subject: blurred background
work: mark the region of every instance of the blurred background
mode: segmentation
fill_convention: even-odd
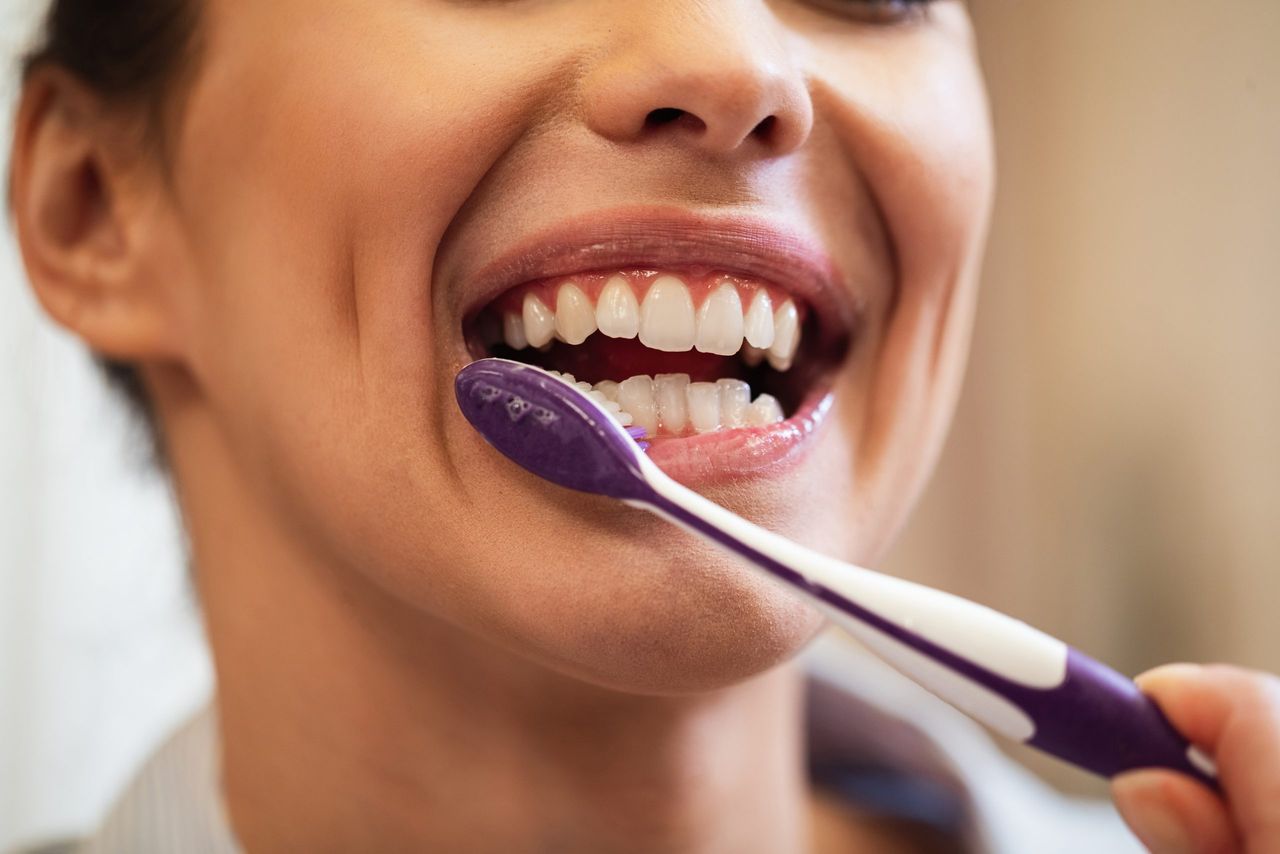
[[[1131,673],[1171,660],[1225,660],[1280,672],[1280,332],[1280,120],[1280,4],[1272,0],[1084,0],[1072,3],[972,0],[997,128],[1001,182],[967,386],[939,472],[886,569],[960,593],[1018,616]],[[0,236],[0,733],[0,846],[91,825],[156,740],[208,695],[210,678],[168,493],[143,467],[140,441],[78,347],[40,318],[28,294],[7,227]],[[14,88],[11,61],[42,4],[33,0],[0,0],[0,91],[6,156]],[[1101,793],[1086,777],[1019,752],[1019,756],[1066,791]]]

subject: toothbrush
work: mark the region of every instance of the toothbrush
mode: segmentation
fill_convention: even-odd
[[[644,454],[642,428],[623,428],[604,408],[572,386],[535,366],[489,357],[465,366],[455,378],[455,394],[464,416],[493,447],[530,472],[570,489],[611,497],[656,514],[745,560],[747,564],[801,593],[843,629],[908,677],[995,731],[1104,777],[1143,767],[1163,767],[1186,773],[1218,792],[1217,771],[1211,758],[1187,742],[1132,680],[1025,623],[952,594],[848,564],[813,551],[755,525],[673,481]]]

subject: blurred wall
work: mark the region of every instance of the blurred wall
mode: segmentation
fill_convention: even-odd
[[[994,101],[1002,182],[968,385],[940,472],[891,561],[891,570],[973,596],[1031,621],[1131,673],[1173,658],[1227,659],[1280,671],[1280,634],[1271,615],[1280,599],[1280,377],[1280,336],[1270,331],[1280,307],[1280,4],[1274,0],[974,1]],[[0,850],[18,839],[89,824],[153,742],[208,690],[208,669],[181,574],[180,550],[165,489],[132,467],[126,428],[77,346],[40,319],[23,286],[8,233],[0,238],[0,543]],[[8,57],[24,33],[36,0],[0,0],[0,55]],[[1031,759],[1063,786],[1085,788],[1083,778]],[[13,81],[0,77],[5,129]]]
[[[1020,616],[1132,674],[1170,660],[1229,660],[1280,672],[1280,331],[1280,4],[1274,0],[1149,0],[1058,2],[975,0],[973,8],[993,101],[1001,182],[966,390],[940,471],[890,562],[894,571],[958,591]],[[1076,789],[1083,778],[1054,772],[1054,780]]]

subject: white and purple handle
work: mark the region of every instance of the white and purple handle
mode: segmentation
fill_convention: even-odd
[[[943,699],[1007,737],[1030,745],[1107,778],[1136,768],[1159,767],[1182,771],[1218,791],[1217,772],[1211,759],[1184,739],[1133,681],[1054,638],[997,611],[941,591],[850,565],[810,550],[756,526],[673,481],[641,454],[641,473],[653,494],[627,502],[654,512],[741,557],[759,569],[806,594],[840,626],[896,668]]]

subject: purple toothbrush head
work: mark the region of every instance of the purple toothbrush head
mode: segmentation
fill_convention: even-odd
[[[486,441],[510,459],[536,475],[570,489],[622,499],[646,497],[651,491],[640,470],[643,428],[623,428],[589,398],[570,385],[533,366],[498,358],[486,358],[467,365],[455,377],[455,395],[462,413]]]

